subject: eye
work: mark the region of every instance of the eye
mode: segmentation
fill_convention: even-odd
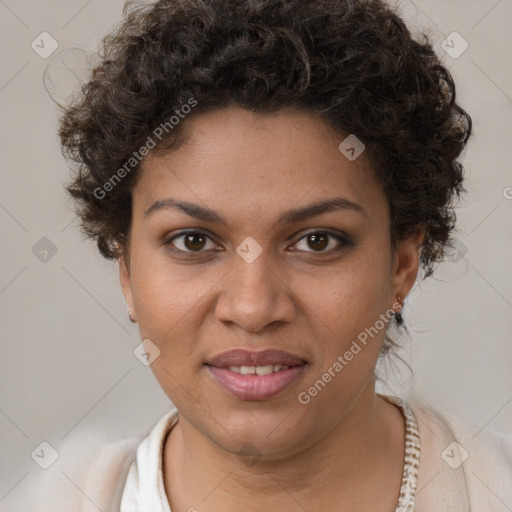
[[[312,251],[299,247],[299,250],[304,250],[307,252],[314,252],[318,253],[329,252],[334,249],[350,245],[350,241],[347,236],[340,233],[336,233],[328,231],[323,231],[320,230],[314,231],[308,233],[293,245],[297,246],[304,240],[303,248],[305,246],[313,249]],[[334,239],[337,243],[331,243]]]
[[[200,231],[187,231],[174,236],[165,242],[165,245],[172,246],[177,252],[187,252],[191,253],[204,252],[203,249],[214,249],[215,245],[212,239],[204,233]],[[212,244],[208,248],[208,240]]]
[[[343,233],[333,232],[326,230],[316,230],[308,233],[296,242],[293,246],[302,251],[316,253],[324,253],[333,251],[342,247],[346,247],[351,245],[351,241],[349,237]],[[179,253],[187,253],[191,254],[205,252],[209,250],[216,250],[216,245],[210,236],[201,231],[186,231],[173,236],[163,243],[174,252]],[[299,247],[302,242],[303,247]]]

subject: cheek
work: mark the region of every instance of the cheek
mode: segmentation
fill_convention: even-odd
[[[336,273],[320,281],[313,279],[309,286],[304,287],[308,303],[315,314],[322,318],[326,326],[330,328],[330,331],[345,340],[358,335],[361,331],[374,324],[381,314],[386,311],[391,283],[390,277],[382,263],[377,264],[371,259],[361,259],[360,261],[341,266]]]
[[[183,265],[179,267],[171,264],[160,257],[151,259],[149,255],[145,260],[139,257],[132,280],[134,303],[137,313],[141,339],[150,339],[159,349],[160,355],[151,365],[151,369],[161,386],[174,403],[185,387],[190,393],[189,377],[196,374],[203,364],[202,353],[199,343],[204,322],[212,305],[209,299],[223,274],[213,271],[198,272],[197,267],[193,265]]]
[[[216,282],[211,272],[198,272],[194,265],[171,265],[168,259],[162,256],[160,248],[157,253],[148,251],[142,252],[137,261],[132,278],[132,286],[134,303],[137,313],[141,330],[148,338],[155,337],[163,342],[172,336],[173,332],[179,331],[186,324],[190,325],[190,320]]]
[[[383,322],[380,317],[387,311],[386,290],[389,285],[384,278],[385,273],[378,269],[358,268],[354,267],[340,273],[339,278],[326,281],[326,293],[310,294],[309,299],[311,322],[317,324],[315,340],[314,363],[311,368],[311,374],[301,390],[303,400],[307,399],[309,404],[305,410],[318,410],[318,415],[326,414],[334,421],[337,416],[335,411],[325,413],[332,403],[338,403],[341,409],[351,407],[351,401],[373,376],[374,369],[379,355],[389,319]]]
[[[322,392],[322,397],[317,403],[317,407],[332,400],[339,400],[341,395],[346,396],[356,392],[372,376],[381,348],[389,318],[384,323],[381,318],[388,308],[389,277],[382,265],[366,264],[361,259],[360,264],[354,264],[340,269],[336,277],[324,281],[324,293],[310,293],[309,304],[313,311],[311,319],[319,318],[315,348],[315,364],[312,368],[312,381],[307,384],[312,385],[324,376],[330,382]]]
[[[209,287],[202,287],[203,280],[192,280],[186,276],[163,266],[148,265],[139,271],[133,283],[134,293],[134,301],[137,312],[141,338],[153,341],[159,351],[159,355],[152,363],[150,368],[161,387],[172,402],[183,407],[191,400],[191,396],[196,394],[194,387],[190,385],[190,376],[195,375],[199,364],[199,354],[197,348],[197,333],[199,328],[197,315],[202,303],[201,300]]]

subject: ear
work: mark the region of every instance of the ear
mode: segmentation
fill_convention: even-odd
[[[419,269],[421,253],[424,237],[424,232],[422,228],[418,227],[417,231],[404,240],[400,241],[394,255],[392,269],[392,288],[394,296],[391,298],[392,302],[396,301],[396,296],[400,297],[402,302],[408,294],[415,283]]]
[[[126,263],[125,258],[121,256],[118,260],[119,268],[119,274],[122,291],[132,318],[135,320],[137,319],[136,312],[134,306],[132,293],[130,272]]]

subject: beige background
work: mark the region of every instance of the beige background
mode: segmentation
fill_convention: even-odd
[[[63,188],[69,174],[56,137],[58,112],[43,84],[44,67],[54,58],[52,96],[65,97],[73,83],[55,56],[66,47],[95,51],[98,41],[120,18],[123,1],[76,0],[28,1],[0,0],[0,107],[2,112],[0,150],[0,226],[1,230],[0,295],[1,354],[0,363],[0,508],[16,501],[16,497],[41,470],[29,455],[44,440],[57,448],[70,437],[99,432],[120,436],[143,431],[152,426],[171,406],[148,369],[135,358],[132,351],[140,342],[136,325],[129,323],[114,264],[102,260],[91,242],[83,242]],[[413,31],[427,26],[439,52],[442,40],[456,30],[470,46],[458,58],[444,57],[458,85],[458,99],[474,118],[474,136],[464,158],[469,193],[459,210],[459,251],[439,270],[438,277],[416,286],[406,305],[406,320],[413,334],[409,349],[402,355],[413,364],[414,380],[406,371],[390,373],[384,392],[406,397],[412,392],[440,408],[467,417],[480,427],[512,432],[512,284],[511,265],[512,243],[512,74],[510,65],[512,0],[401,1],[401,8]],[[60,46],[50,58],[44,60],[30,46],[42,31],[50,33]],[[43,263],[32,251],[49,242],[40,240],[46,236],[58,251]],[[68,63],[80,68],[80,53],[75,52]],[[454,42],[454,51],[461,49],[460,42]]]

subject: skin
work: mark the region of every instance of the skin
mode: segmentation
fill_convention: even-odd
[[[161,351],[151,367],[158,382],[180,412],[180,420],[168,436],[164,448],[164,483],[172,512],[255,510],[313,511],[323,509],[370,511],[393,512],[398,502],[404,460],[404,420],[398,408],[376,395],[374,369],[386,334],[383,328],[306,406],[298,402],[298,393],[305,391],[341,356],[364,329],[374,325],[380,316],[408,294],[417,276],[423,234],[421,230],[391,251],[389,203],[364,153],[351,162],[337,149],[343,138],[321,119],[301,110],[283,110],[273,114],[259,115],[234,107],[195,116],[183,122],[187,140],[183,146],[163,156],[149,155],[143,164],[141,177],[134,188],[129,264],[120,259],[120,282],[133,318],[138,321],[142,339],[150,339]],[[206,359],[234,347],[282,349],[304,358],[308,363],[300,378],[278,395],[263,401],[244,401],[230,395],[218,385],[204,364]],[[283,212],[332,197],[343,197],[361,206],[365,212],[339,208],[293,224],[276,222]],[[143,214],[155,201],[171,197],[212,209],[227,220],[227,225],[196,219],[174,207]],[[235,250],[249,235],[259,243],[263,252],[250,264],[240,257]],[[348,245],[331,237],[318,248],[307,235],[320,230],[344,231],[353,241]],[[209,237],[185,246],[185,237],[174,239],[175,254],[164,243],[181,229],[199,229]]]

